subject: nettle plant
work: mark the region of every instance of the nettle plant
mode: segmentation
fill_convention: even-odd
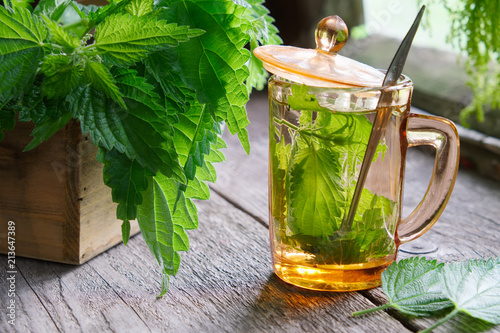
[[[104,7],[82,5],[70,0],[42,0],[34,7],[29,0],[9,0],[0,9],[0,141],[4,130],[13,130],[16,120],[35,123],[32,140],[25,150],[33,149],[73,119],[80,121],[82,133],[88,133],[94,145],[98,147],[97,159],[104,164],[103,180],[112,190],[112,200],[117,203],[117,218],[123,220],[122,231],[124,242],[129,240],[131,220],[137,219],[145,241],[158,262],[163,274],[161,296],[167,291],[169,277],[177,273],[180,263],[179,251],[188,251],[189,242],[186,230],[198,228],[198,215],[193,199],[209,199],[208,182],[215,182],[216,174],[212,163],[225,160],[219,149],[226,147],[220,136],[223,123],[232,134],[237,134],[245,150],[249,152],[248,134],[245,128],[249,123],[245,108],[251,89],[264,87],[267,74],[250,50],[260,45],[281,43],[272,19],[260,0],[114,0]]]

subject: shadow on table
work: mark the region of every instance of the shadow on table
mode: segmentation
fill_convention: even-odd
[[[248,307],[248,311],[246,316],[242,318],[238,326],[247,331],[252,331],[252,329],[263,330],[270,328],[282,327],[285,330],[295,327],[304,330],[314,331],[315,326],[322,327],[328,323],[350,320],[349,315],[352,311],[352,307],[348,306],[350,301],[346,299],[353,299],[352,293],[345,293],[325,292],[308,290],[290,285],[284,282],[273,273],[268,279],[254,303]]]

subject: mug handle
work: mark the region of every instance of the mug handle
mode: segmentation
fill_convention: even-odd
[[[407,147],[426,145],[433,146],[436,150],[435,163],[431,179],[427,191],[422,200],[412,213],[398,224],[397,234],[400,244],[411,241],[419,237],[429,230],[439,218],[449,200],[454,186],[459,164],[459,141],[457,129],[451,120],[439,117],[416,114],[410,114],[408,118],[406,135]]]

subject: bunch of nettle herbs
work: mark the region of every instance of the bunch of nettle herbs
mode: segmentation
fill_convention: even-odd
[[[197,211],[192,199],[208,199],[210,193],[205,181],[215,181],[216,175],[212,163],[222,161],[223,157],[219,150],[225,146],[220,137],[221,125],[225,123],[232,134],[237,134],[245,150],[249,150],[245,105],[253,87],[263,88],[266,76],[261,64],[249,51],[261,44],[280,44],[280,39],[262,0],[113,0],[104,7],[82,5],[70,0],[42,0],[33,8],[30,0],[7,0],[0,9],[0,141],[4,130],[13,130],[16,121],[32,121],[35,125],[27,150],[33,149],[73,119],[80,121],[82,133],[89,133],[93,143],[99,150],[97,158],[104,164],[103,180],[112,190],[112,200],[118,204],[117,217],[122,220],[123,240],[127,242],[130,232],[129,220],[137,219],[145,240],[163,271],[162,295],[166,292],[170,275],[176,275],[180,262],[179,251],[188,250],[189,240],[185,230],[197,228],[198,222]]]

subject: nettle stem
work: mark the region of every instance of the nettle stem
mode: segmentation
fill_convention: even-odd
[[[455,309],[443,318],[428,328],[419,332],[420,333],[428,333],[432,331],[434,329],[447,321],[456,315],[460,310],[457,308],[455,308]]]
[[[392,307],[394,306],[390,303],[389,303],[381,306],[364,310],[355,312],[351,315],[354,317],[363,315],[388,308]]]

